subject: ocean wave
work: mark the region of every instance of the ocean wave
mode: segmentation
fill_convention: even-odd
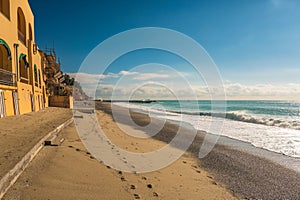
[[[119,106],[125,107],[136,110],[138,112],[142,112],[151,115],[156,118],[169,120],[175,122],[181,122],[183,121],[192,125],[195,129],[205,131],[217,135],[222,135],[242,141],[250,143],[255,146],[296,158],[300,158],[300,121],[298,117],[294,117],[276,118],[272,116],[256,116],[244,110],[240,110],[235,112],[220,113],[200,112],[196,112],[182,111],[184,112],[165,110],[153,107],[147,107],[138,105],[121,103]],[[225,118],[222,131],[215,132],[215,130],[210,128],[215,117],[221,117]]]
[[[184,111],[169,110],[163,109],[160,107],[152,107],[154,106],[148,107],[134,104],[126,103],[115,103],[115,104],[123,107],[127,107],[132,109],[143,110],[144,112],[148,112],[153,114],[164,115],[178,115],[201,116],[214,117],[221,118],[225,118],[229,120],[238,121],[256,124],[260,124],[270,126],[274,126],[283,128],[287,128],[296,130],[300,130],[300,117],[294,116],[281,116],[275,117],[271,115],[256,115],[249,112],[249,110],[242,110],[223,113],[217,113],[198,111],[190,111],[182,110]]]
[[[300,130],[300,116],[298,119],[294,117],[295,118],[288,118],[290,117],[282,118],[263,117],[257,116],[251,116],[251,115],[247,113],[242,111],[234,112],[221,113],[201,112],[196,112],[180,111],[176,111],[168,110],[168,112],[172,113],[189,115],[198,116],[208,116],[221,118],[225,118],[230,120],[246,122],[248,123],[261,124],[271,126],[275,126],[285,128],[289,128],[297,130]]]

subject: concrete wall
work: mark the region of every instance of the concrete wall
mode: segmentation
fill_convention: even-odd
[[[72,110],[73,106],[73,97],[71,96],[50,96],[49,99],[49,106],[52,107],[56,107],[71,108]]]

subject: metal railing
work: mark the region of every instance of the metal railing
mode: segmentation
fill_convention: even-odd
[[[6,70],[0,68],[0,84],[5,85],[12,86],[16,86],[16,74]]]

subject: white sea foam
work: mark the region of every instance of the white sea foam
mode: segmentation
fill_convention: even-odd
[[[296,130],[292,129],[265,125],[266,124],[249,123],[241,121],[237,121],[228,119],[224,119],[224,124],[222,132],[217,132],[209,131],[213,134],[227,136],[239,140],[250,143],[257,147],[266,149],[274,152],[281,153],[287,155],[291,157],[295,157],[300,158],[300,130]],[[154,107],[147,107],[140,105],[131,104],[125,103],[115,103],[118,105],[124,107],[128,107],[144,113],[147,113],[153,117],[161,119],[165,119],[179,122],[183,119],[185,122],[190,123],[194,127],[199,130],[208,131],[213,120],[216,120],[216,118],[209,116],[189,115],[185,114],[181,114],[170,112],[165,111],[162,109],[157,109]]]

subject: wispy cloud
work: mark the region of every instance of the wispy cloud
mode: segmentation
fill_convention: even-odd
[[[171,77],[171,75],[167,74],[151,73],[142,73],[144,74],[139,74],[139,75],[134,77],[133,79],[136,80],[146,80],[161,79],[166,79]]]
[[[108,75],[98,74],[81,73],[67,73],[71,76],[70,77],[77,79],[75,80],[79,82],[82,84],[98,84],[98,82],[108,77],[106,76]]]
[[[128,76],[131,75],[135,75],[140,74],[138,72],[134,72],[133,70],[133,72],[129,71],[123,71],[125,70],[119,72],[120,75]]]
[[[106,75],[100,74],[90,74],[84,73],[70,74],[72,78],[76,76],[76,80],[79,81],[83,88],[89,95],[94,96],[95,88],[97,88],[96,96],[100,98],[110,98],[113,91],[117,98],[121,98],[130,94],[134,94],[136,98],[170,99],[178,98],[183,99],[189,99],[195,95],[199,99],[210,99],[212,94],[219,97],[222,92],[222,87],[212,86],[214,87],[209,88],[199,81],[191,83],[191,88],[186,88],[190,86],[184,83],[173,74],[146,73],[125,71],[121,71],[118,73],[110,73]],[[223,86],[224,91],[226,94],[227,99],[248,99],[275,100],[279,99],[286,100],[300,100],[300,83],[276,84],[243,84],[226,80]],[[128,77],[124,81],[117,85],[116,85],[118,78],[122,77]],[[116,80],[114,82],[108,83],[110,79]]]

